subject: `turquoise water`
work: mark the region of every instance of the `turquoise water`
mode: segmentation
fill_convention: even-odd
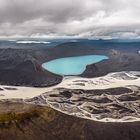
[[[103,60],[108,59],[108,57],[107,56],[99,55],[88,55],[84,56],[70,57],[56,59],[42,64],[42,67],[47,70],[53,73],[61,75],[78,75],[83,73],[86,68],[87,65],[99,62]]]

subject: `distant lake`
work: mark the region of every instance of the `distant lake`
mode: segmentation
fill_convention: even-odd
[[[87,65],[93,64],[99,62],[103,60],[108,59],[108,57],[103,55],[87,55],[85,56],[69,57],[61,58],[53,60],[50,61],[42,64],[42,67],[48,71],[49,71],[56,74],[63,75],[77,75],[82,74],[85,70]]]

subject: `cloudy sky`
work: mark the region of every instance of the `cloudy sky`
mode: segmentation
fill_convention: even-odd
[[[140,0],[0,0],[0,37],[61,37],[70,36],[75,37],[108,38],[135,38],[140,36]]]

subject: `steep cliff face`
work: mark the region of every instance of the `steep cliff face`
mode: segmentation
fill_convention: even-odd
[[[48,107],[44,107],[24,104],[17,102],[1,101],[0,106],[0,140],[40,140],[66,140],[64,139],[71,140],[119,140],[139,140],[140,138],[140,122],[124,123],[106,123],[96,122],[88,120],[77,118],[63,114],[52,109]]]

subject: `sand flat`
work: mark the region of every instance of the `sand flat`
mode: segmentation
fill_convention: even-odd
[[[87,90],[96,89],[105,89],[112,88],[123,87],[131,85],[140,86],[140,77],[138,77],[132,74],[125,72],[120,72],[116,73],[111,73],[105,76],[100,77],[96,78],[83,78],[74,76],[68,77],[69,76],[64,77],[63,81],[59,84],[55,86],[49,87],[40,88],[30,87],[12,86],[0,85],[0,89],[1,88],[5,90],[0,91],[0,99],[4,99],[19,98],[25,99],[28,98],[32,98],[40,95],[43,93],[51,91],[54,89],[59,88],[77,89],[83,89]],[[125,74],[133,78],[129,78],[129,80],[127,77],[124,79],[121,78],[120,74]],[[4,89],[5,87],[14,88],[18,89],[16,90],[8,90]],[[83,83],[84,85],[84,86],[82,85]],[[139,71],[138,73],[140,73]]]
[[[139,98],[140,94],[140,81],[139,72],[119,72],[117,73],[111,73],[105,76],[93,78],[69,77],[64,77],[63,81],[59,84],[55,86],[42,88],[28,87],[12,86],[0,85],[1,90],[0,93],[0,99],[9,99],[7,100],[16,99],[22,99],[25,103],[43,105],[52,107],[54,109],[64,113],[70,115],[82,118],[84,118],[96,121],[107,122],[127,122],[140,121],[140,111],[138,106],[140,102]]]

